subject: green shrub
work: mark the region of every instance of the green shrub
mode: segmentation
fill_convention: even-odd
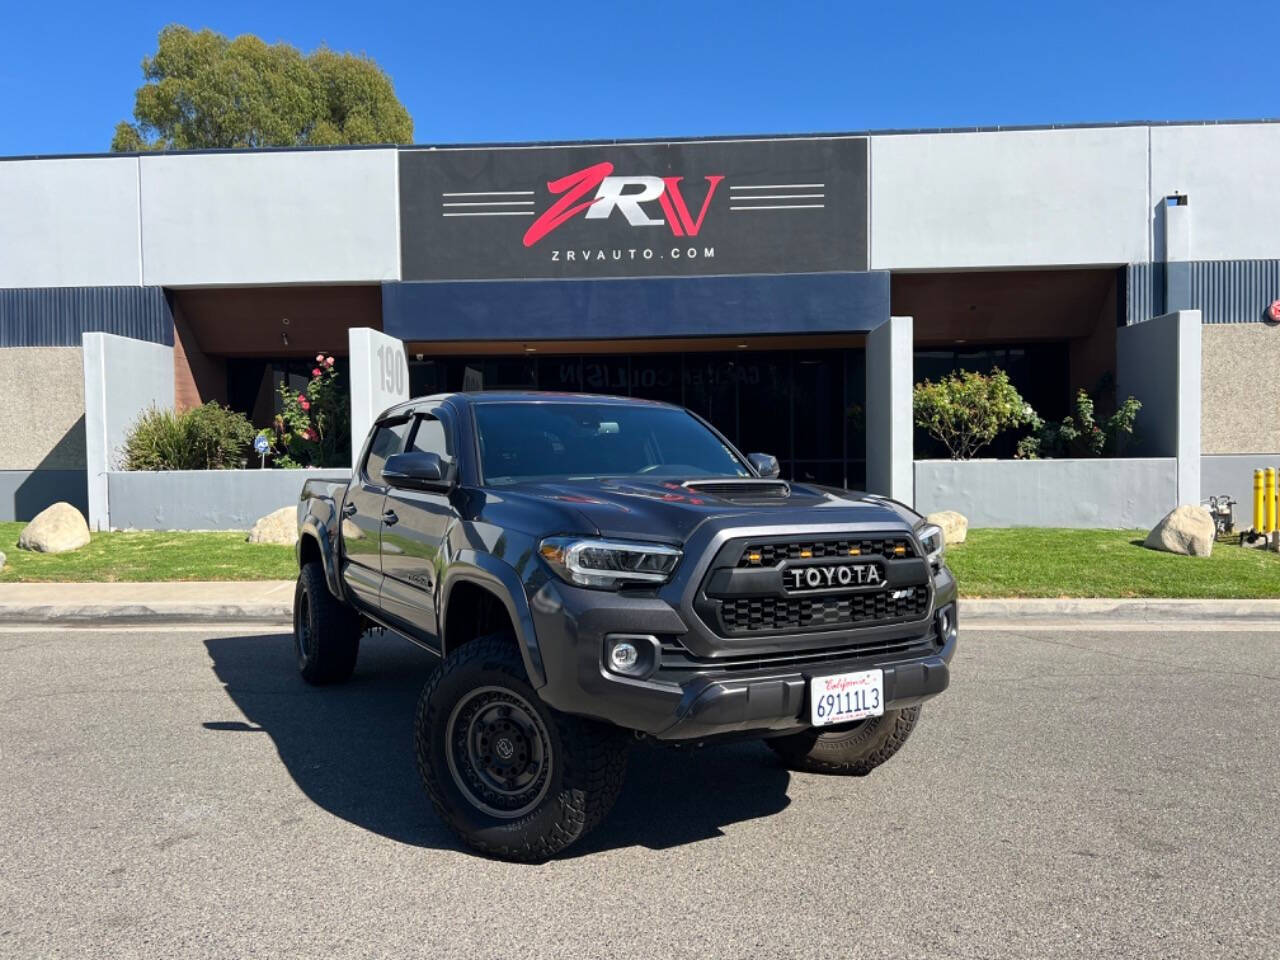
[[[245,467],[256,431],[244,415],[213,402],[181,412],[149,408],[130,428],[121,452],[121,467],[126,470],[147,471],[232,469]]]
[[[1038,421],[1030,405],[1026,403],[1001,369],[995,367],[989,375],[968,371],[950,374],[936,383],[926,380],[914,386],[913,407],[916,424],[945,446],[954,460],[968,460],[1004,430]]]
[[[1037,418],[1030,424],[1033,432],[1019,441],[1016,457],[1027,459],[1037,459],[1041,457],[1096,457],[1117,455],[1123,439],[1134,435],[1134,425],[1142,404],[1132,396],[1127,397],[1113,412],[1098,423],[1095,412],[1097,400],[1081,388],[1077,393],[1075,415],[1069,415],[1059,422],[1042,422]],[[1095,390],[1095,396],[1105,397],[1114,386],[1105,377]]]

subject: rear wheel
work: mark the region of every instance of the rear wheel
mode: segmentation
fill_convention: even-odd
[[[542,703],[529,683],[513,637],[497,634],[474,640],[447,656],[425,687],[418,708],[415,736],[419,770],[438,816],[468,845],[490,856],[525,862],[542,861],[562,850],[594,828],[614,804],[624,777],[627,741],[623,733],[609,726],[557,713]]]
[[[916,705],[834,729],[812,729],[786,736],[768,739],[766,743],[788,766],[799,770],[857,775],[866,775],[893,756],[905,743],[918,720],[921,707]]]
[[[359,616],[330,593],[321,562],[312,561],[302,566],[295,590],[294,611],[294,630],[295,650],[299,672],[308,683],[319,685],[342,682],[349,679],[355,668],[361,634]]]

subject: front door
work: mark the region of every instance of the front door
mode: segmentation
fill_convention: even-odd
[[[445,558],[441,555],[449,527],[455,515],[449,494],[442,492],[393,488],[388,490],[383,510],[381,553],[383,579],[380,603],[385,613],[414,635],[438,648],[438,636],[436,592]],[[434,415],[447,416],[447,412],[438,410],[417,416],[406,450],[435,453],[447,460],[452,459],[453,447],[449,422]]]
[[[363,461],[355,471],[342,509],[341,526],[345,564],[343,575],[347,587],[362,605],[376,611],[383,576],[381,566],[380,541],[387,490],[382,475],[382,468],[387,458],[401,450],[411,423],[407,418],[396,422],[386,422],[378,425]]]

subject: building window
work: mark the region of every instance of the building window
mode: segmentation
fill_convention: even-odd
[[[684,406],[708,420],[744,452],[765,452],[778,457],[783,477],[857,489],[865,487],[865,352],[859,348],[838,348],[819,351],[719,351],[668,353],[558,355],[509,357],[441,357],[409,363],[412,396],[463,390],[522,389],[596,393],[640,397]]]
[[[998,367],[1007,373],[1012,384],[1040,416],[1047,420],[1059,420],[1068,414],[1071,399],[1069,385],[1069,351],[1067,341],[916,350],[914,356],[914,382],[936,381],[958,371],[972,371],[986,374]],[[983,457],[1008,458],[1013,456],[1017,442],[1025,431],[1006,431],[980,452]],[[945,447],[922,430],[916,429],[914,442],[915,456],[922,459],[949,457]]]
[[[231,408],[247,415],[255,426],[260,428],[272,426],[275,418],[283,409],[280,388],[287,383],[290,392],[296,394],[304,391],[315,367],[314,357],[272,359],[252,358],[233,358],[227,360],[227,400]],[[338,357],[335,361],[341,393],[345,395],[349,365],[348,358]]]

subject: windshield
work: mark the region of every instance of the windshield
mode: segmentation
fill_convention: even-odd
[[[582,403],[480,403],[474,407],[485,483],[498,484],[531,479],[564,479],[606,477],[690,478],[711,476],[750,477],[749,470],[716,435],[686,411],[659,406]]]

